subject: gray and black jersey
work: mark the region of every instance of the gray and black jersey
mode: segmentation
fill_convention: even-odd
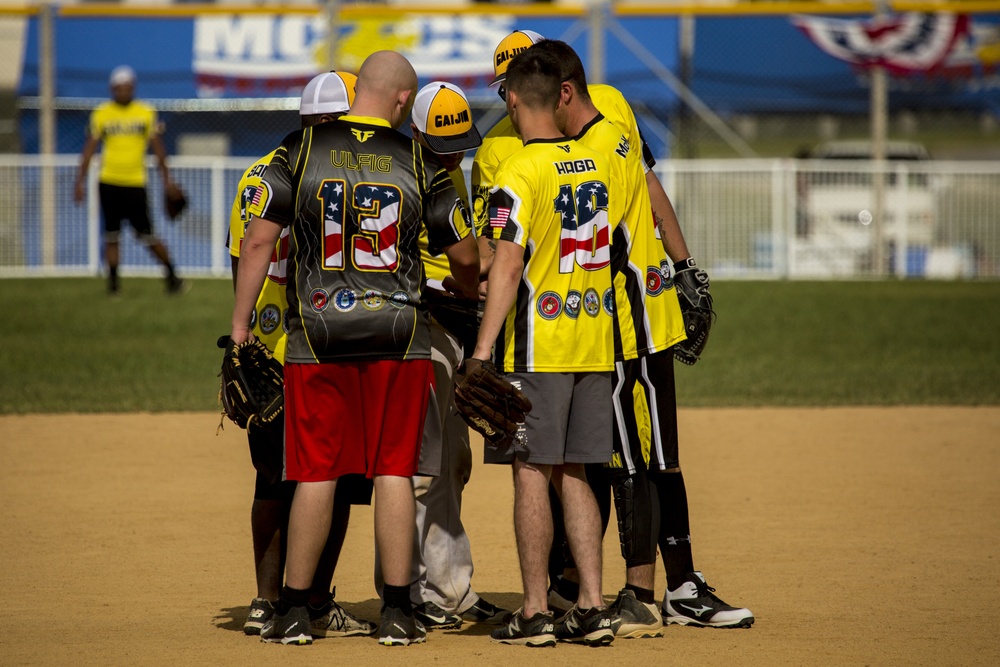
[[[290,228],[288,270],[289,334],[286,360],[297,364],[370,359],[430,359],[428,315],[418,304],[425,281],[417,239],[426,225],[429,250],[436,254],[468,235],[471,222],[450,177],[435,156],[379,119],[346,115],[340,119],[288,134],[276,152],[261,183],[269,190],[268,204],[259,216]]]

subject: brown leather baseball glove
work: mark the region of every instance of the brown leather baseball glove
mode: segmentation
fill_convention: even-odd
[[[505,446],[518,432],[518,425],[532,409],[532,404],[526,396],[499,373],[492,362],[468,358],[465,363],[466,375],[456,386],[455,404],[460,414],[470,427],[482,434],[487,445],[494,447]]]

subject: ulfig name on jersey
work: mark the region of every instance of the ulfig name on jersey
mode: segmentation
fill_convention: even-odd
[[[463,110],[456,114],[439,114],[434,116],[434,127],[446,127],[470,122],[469,110]]]
[[[596,165],[593,159],[580,159],[576,160],[570,160],[557,162],[553,163],[557,170],[557,173],[561,175],[565,174],[584,173],[597,171]]]
[[[371,171],[390,173],[392,156],[367,153],[356,154],[350,151],[342,150],[330,152],[331,164],[337,168],[343,168],[360,171],[365,168]]]

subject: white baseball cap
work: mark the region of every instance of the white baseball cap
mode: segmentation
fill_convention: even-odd
[[[471,108],[465,95],[459,87],[443,81],[435,81],[426,85],[418,91],[412,110],[413,121],[417,128],[424,136],[431,150],[440,154],[454,153],[474,149],[482,144],[482,139],[473,122]]]
[[[136,73],[129,65],[121,65],[113,69],[109,78],[109,83],[111,87],[116,87],[122,85],[126,85],[135,84],[136,80]]]
[[[355,93],[356,75],[346,72],[333,71],[322,73],[310,80],[302,92],[300,104],[300,116],[322,114],[343,113],[349,111],[354,99]]]

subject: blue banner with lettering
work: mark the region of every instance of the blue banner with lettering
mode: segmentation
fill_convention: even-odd
[[[117,65],[129,64],[139,73],[137,96],[148,99],[288,97],[298,95],[307,80],[324,69],[329,48],[325,19],[319,14],[202,14],[185,18],[56,16],[56,95],[61,98],[103,99],[108,96],[107,74]],[[694,50],[688,83],[696,96],[719,115],[746,113],[866,113],[870,102],[867,71],[825,52],[791,16],[696,17]],[[567,40],[578,50],[585,65],[592,70],[586,19],[563,16],[551,17],[460,13],[453,15],[407,14],[393,18],[377,15],[340,22],[335,47],[340,68],[355,72],[366,55],[378,49],[396,49],[410,58],[422,82],[442,78],[464,87],[474,105],[497,100],[489,86],[494,46],[513,29],[532,29],[550,38]],[[965,31],[950,49],[948,58],[933,71],[893,77],[890,82],[890,104],[894,109],[974,109],[1000,113],[1000,14],[968,16]],[[680,101],[666,77],[657,76],[637,52],[650,56],[677,78],[680,68],[679,19],[669,16],[629,16],[614,19],[631,37],[622,41],[614,30],[604,31],[604,80],[619,88],[641,113],[667,126]],[[19,95],[38,96],[38,19],[33,17],[28,26]],[[37,150],[37,119],[22,114],[22,141],[25,151]],[[80,131],[60,132],[59,151],[78,151]],[[234,144],[233,149],[256,152],[256,147]],[[72,135],[72,142],[64,144],[63,135]]]

